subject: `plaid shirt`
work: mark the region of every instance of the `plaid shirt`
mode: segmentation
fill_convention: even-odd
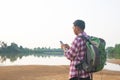
[[[65,54],[66,58],[70,60],[70,67],[69,78],[78,77],[78,70],[76,70],[75,65],[79,63],[80,63],[80,62],[84,57],[86,51],[86,47],[85,40],[84,40],[80,37],[78,37],[85,34],[80,34],[77,36],[76,37],[73,42],[71,47],[70,48],[70,49],[64,51],[64,56]],[[86,72],[85,72],[83,69],[80,73],[79,77],[84,78],[88,77],[90,74]]]

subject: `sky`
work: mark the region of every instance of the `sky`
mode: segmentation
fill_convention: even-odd
[[[85,32],[89,35],[92,36],[96,36],[102,38],[106,41],[106,47],[113,46],[114,48],[115,44],[120,44],[120,32],[118,28],[120,27],[120,0],[0,0],[0,41],[4,41],[5,42],[9,45],[13,42],[17,43],[19,45],[17,46],[22,45],[23,47],[32,48],[39,47],[43,47],[60,48],[60,44],[59,41],[61,40],[65,43],[71,44],[74,39],[75,36],[72,29],[73,25],[73,22],[78,19],[84,20],[86,24]]]

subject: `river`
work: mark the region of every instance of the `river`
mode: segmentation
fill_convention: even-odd
[[[6,59],[5,61],[0,63],[0,66],[12,66],[27,65],[69,65],[70,61],[68,60],[63,56],[59,57],[57,56],[39,57],[35,56],[37,57],[31,55],[30,56],[26,56],[25,58],[25,56],[21,58],[17,58],[17,60],[13,62],[10,61],[10,59]],[[114,71],[120,71],[120,65],[119,64],[115,64],[107,62],[106,61],[106,66],[105,64],[104,69]]]

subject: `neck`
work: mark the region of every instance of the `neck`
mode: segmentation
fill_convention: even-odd
[[[79,30],[77,34],[78,36],[81,32],[81,34],[85,31],[81,30],[80,31]]]

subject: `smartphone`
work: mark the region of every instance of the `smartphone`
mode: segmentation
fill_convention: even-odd
[[[61,40],[60,43],[60,44],[64,44]]]

